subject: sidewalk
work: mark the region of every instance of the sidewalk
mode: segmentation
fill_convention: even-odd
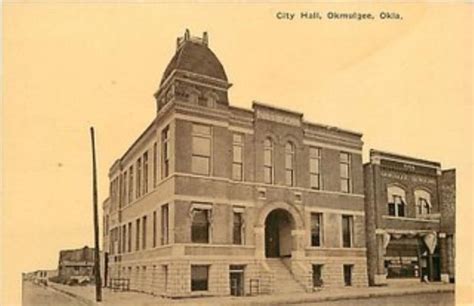
[[[445,284],[437,283],[425,284],[417,282],[415,283],[396,283],[383,287],[346,288],[334,289],[324,289],[318,292],[298,294],[282,294],[264,295],[248,297],[212,297],[177,299],[167,299],[153,296],[148,294],[133,292],[114,292],[108,289],[103,289],[103,302],[99,305],[110,306],[128,306],[179,305],[275,305],[330,301],[338,300],[388,296],[398,296],[411,294],[449,292],[454,292],[454,284]],[[50,287],[54,289],[75,297],[84,304],[89,305],[95,305],[95,287],[91,286],[80,287],[76,287],[50,283]]]

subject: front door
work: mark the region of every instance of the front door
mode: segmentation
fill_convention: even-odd
[[[265,249],[266,257],[279,257],[280,255],[279,242],[279,230],[276,218],[269,218],[266,223],[265,230]]]
[[[230,287],[231,295],[234,296],[243,296],[244,294],[244,266],[240,266],[240,265],[236,266],[232,265],[230,267]]]

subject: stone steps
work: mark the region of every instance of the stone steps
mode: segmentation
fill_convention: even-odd
[[[305,292],[301,285],[295,280],[292,274],[282,261],[281,259],[267,259],[267,264],[272,272],[274,273],[274,293],[303,293]]]

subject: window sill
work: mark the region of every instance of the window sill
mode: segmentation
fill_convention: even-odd
[[[392,216],[388,215],[384,215],[381,217],[385,219],[398,220],[406,221],[423,222],[434,223],[438,223],[441,221],[438,219],[430,219],[418,218],[406,217]]]
[[[195,297],[204,296],[212,296],[212,293],[207,290],[194,290],[196,291],[191,291],[191,296]]]

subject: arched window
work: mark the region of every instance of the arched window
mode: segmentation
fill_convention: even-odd
[[[285,149],[285,164],[286,176],[285,180],[287,186],[294,186],[294,159],[295,153],[294,146],[291,142],[287,142]]]
[[[215,107],[216,103],[218,100],[218,95],[214,92],[210,91],[206,93],[205,97],[207,102],[207,106],[210,107]]]
[[[270,138],[266,138],[264,142],[264,182],[268,184],[272,184],[273,182],[273,144],[271,139]]]
[[[390,186],[387,188],[388,206],[388,215],[393,216],[404,217],[406,214],[406,202],[405,191],[401,188],[397,186]]]
[[[432,205],[431,204],[431,197],[430,193],[424,190],[418,189],[414,192],[415,197],[416,209],[416,213],[417,217],[420,216],[425,216],[430,214],[431,212]]]

